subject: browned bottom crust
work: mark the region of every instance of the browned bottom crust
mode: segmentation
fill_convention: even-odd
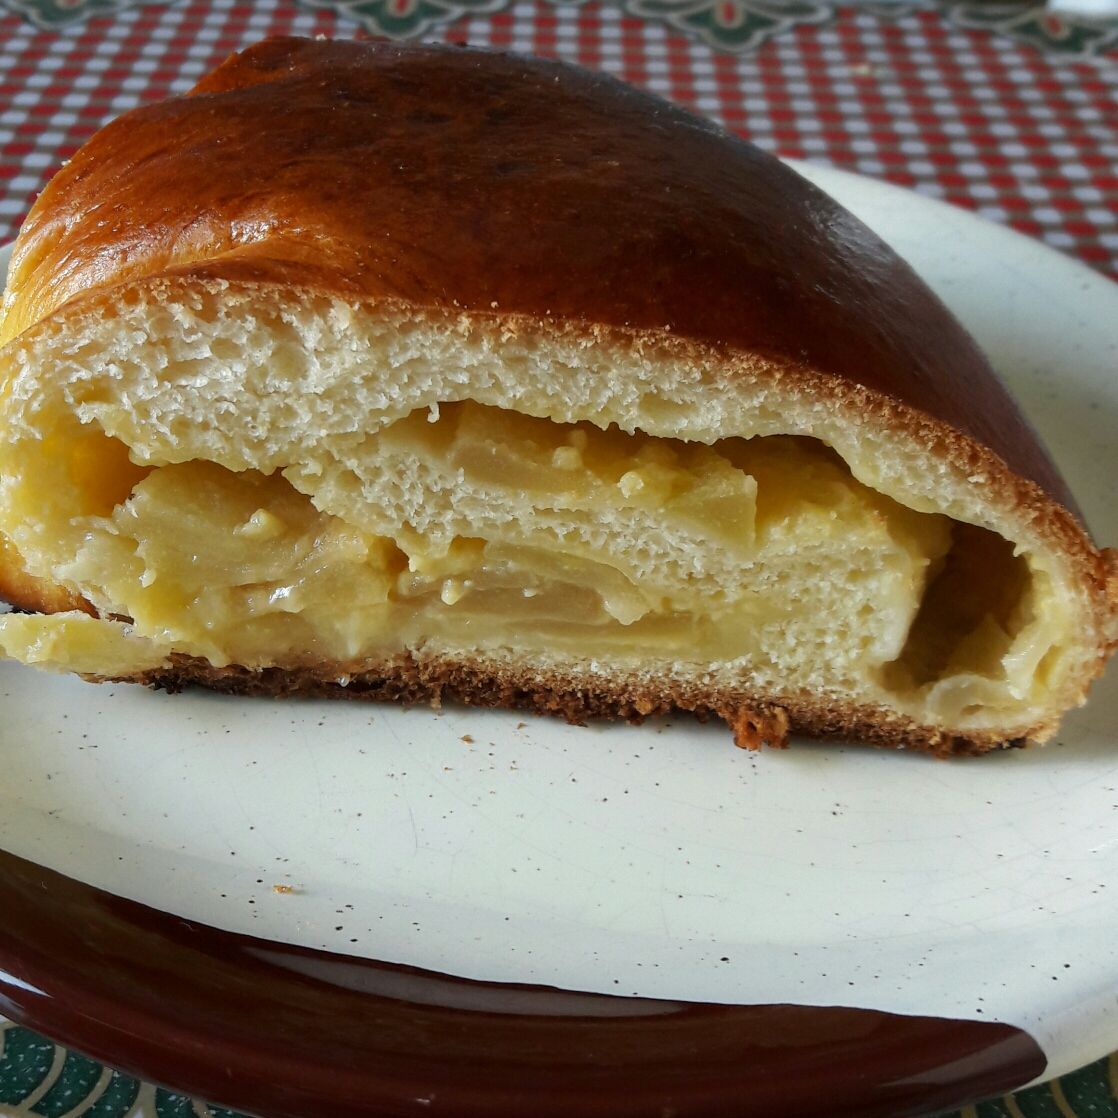
[[[739,748],[786,747],[790,733],[924,752],[940,757],[982,754],[1000,748],[1015,748],[1043,735],[1047,727],[1037,727],[1009,737],[991,733],[967,735],[925,726],[887,709],[827,702],[812,696],[780,696],[721,692],[673,681],[647,678],[613,680],[586,674],[528,672],[497,662],[466,662],[443,656],[418,658],[406,653],[358,671],[304,667],[251,669],[239,666],[215,668],[205,660],[174,654],[171,665],[122,680],[176,693],[193,684],[228,694],[268,697],[322,697],[438,706],[447,701],[482,707],[513,709],[561,717],[575,725],[593,719],[624,720],[637,725],[648,717],[683,711],[700,719],[719,718],[727,723]]]

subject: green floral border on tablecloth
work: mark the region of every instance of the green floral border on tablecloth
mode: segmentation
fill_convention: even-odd
[[[1071,18],[1047,11],[1043,3],[999,2],[995,0],[973,0],[962,3],[948,3],[943,13],[950,21],[967,28],[992,30],[1048,52],[1067,55],[1074,58],[1098,57],[1118,48],[1118,19],[1095,20]]]
[[[1075,59],[1095,58],[1118,50],[1118,19],[1095,19],[1048,12],[1043,0],[863,0],[715,0],[615,0],[633,17],[663,22],[723,52],[748,53],[770,39],[802,25],[831,21],[838,6],[858,6],[886,19],[937,6],[949,21],[966,28],[985,30],[1005,35],[1049,53]],[[374,34],[397,38],[417,37],[471,15],[489,14],[510,7],[514,0],[297,0],[306,9],[331,10]],[[0,0],[0,5],[47,29],[161,0]],[[544,0],[555,6],[578,5],[588,0]]]
[[[245,1118],[236,1112],[142,1083],[55,1044],[22,1027],[0,1022],[0,1117],[5,1118],[52,1118],[80,1114],[80,1118]],[[1036,1086],[1012,1095],[966,1107],[951,1118],[1107,1118],[1115,1113],[1118,1090],[1118,1057],[1114,1056],[1094,1063],[1055,1082]]]

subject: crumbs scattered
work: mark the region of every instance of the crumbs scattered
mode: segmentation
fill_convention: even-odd
[[[521,721],[517,723],[516,728],[518,730],[525,728],[527,726],[527,722]]]
[[[467,744],[473,744],[475,739],[471,735],[467,734],[461,737],[461,741]]]
[[[296,888],[290,884],[278,883],[272,886],[273,892],[277,894],[293,894],[297,892]]]

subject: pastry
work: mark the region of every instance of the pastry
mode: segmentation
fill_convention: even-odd
[[[778,160],[684,111],[609,78],[550,61],[457,48],[278,39],[236,54],[186,95],[128,113],[96,134],[47,185],[18,236],[0,322],[0,592],[19,610],[0,619],[0,646],[11,658],[96,679],[274,695],[301,694],[510,706],[582,719],[686,710],[727,719],[740,745],[782,744],[791,731],[951,755],[1044,739],[1086,694],[1118,636],[1118,564],[1090,540],[1052,463],[972,340],[904,262],[856,219]]]

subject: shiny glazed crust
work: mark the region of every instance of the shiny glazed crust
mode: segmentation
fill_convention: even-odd
[[[1097,609],[1101,632],[1115,633],[1118,581],[1114,553],[1096,549],[1076,519],[1072,499],[1040,443],[972,340],[905,262],[851,214],[777,160],[699,118],[612,79],[555,62],[455,48],[278,39],[236,54],[187,95],[128,113],[94,136],[45,189],[20,233],[12,263],[0,339],[7,343],[94,307],[104,315],[128,289],[189,285],[316,292],[365,306],[403,306],[501,331],[524,328],[673,349],[734,379],[767,378],[777,389],[808,393],[854,428],[866,423],[915,442],[956,471],[981,474],[989,496],[1065,557]],[[237,692],[324,693],[476,702],[587,716],[636,717],[676,707],[728,718],[742,744],[782,740],[789,729],[948,753],[981,751],[1012,742],[995,736],[959,737],[909,723],[893,714],[787,697],[685,693],[669,686],[635,691],[623,683],[596,691],[571,678],[521,676],[490,664],[458,662],[420,671],[410,659],[367,671],[366,686],[337,687],[337,665],[249,673],[183,658],[139,681],[170,688],[190,682]],[[30,583],[9,560],[0,588],[25,609],[58,610],[66,591]],[[1098,671],[1112,644],[1102,643]]]
[[[232,57],[185,96],[129,112],[96,134],[48,184],[21,230],[12,262],[1,340],[6,341],[70,300],[131,279],[167,274],[306,286],[356,300],[395,300],[419,306],[653,331],[809,368],[907,404],[970,436],[1065,505],[1071,498],[1018,409],[971,340],[931,291],[889,247],[834,201],[776,159],[708,122],[611,78],[552,61],[448,47],[274,39]]]

